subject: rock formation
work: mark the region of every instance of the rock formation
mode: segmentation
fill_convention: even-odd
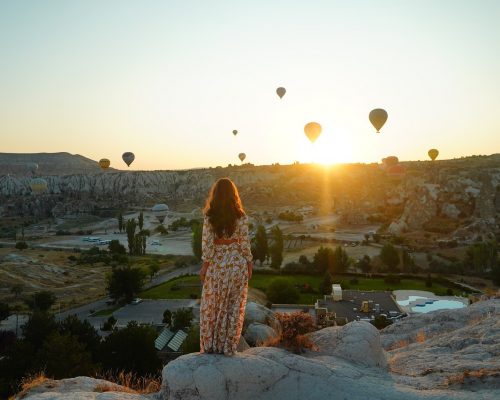
[[[309,334],[317,349],[297,355],[280,348],[262,347],[251,348],[232,357],[194,353],[182,356],[165,366],[161,391],[148,397],[169,400],[266,399],[273,400],[317,399],[390,400],[411,399],[467,400],[471,399],[488,400],[498,399],[500,370],[500,298],[477,303],[461,310],[447,310],[408,317],[379,332],[367,322],[353,322],[341,327],[331,327]],[[96,392],[96,387],[107,383],[86,378],[76,378],[51,382],[29,391],[23,398],[32,400],[51,399],[145,399],[147,396],[129,395],[122,392]]]

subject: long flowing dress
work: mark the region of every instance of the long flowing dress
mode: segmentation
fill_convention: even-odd
[[[247,263],[252,260],[251,248],[248,233],[248,218],[244,216],[237,220],[235,231],[230,238],[217,239],[208,218],[205,217],[202,236],[202,260],[209,263],[203,284],[200,312],[200,352],[222,353],[228,355],[234,354],[239,342],[243,325],[248,287],[248,270]]]

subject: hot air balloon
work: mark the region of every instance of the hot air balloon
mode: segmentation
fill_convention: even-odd
[[[380,134],[380,130],[383,126],[387,120],[388,116],[387,112],[383,109],[373,109],[369,114],[369,119],[372,124],[376,129],[378,134],[379,132]]]
[[[438,157],[439,153],[440,152],[436,149],[430,149],[428,152],[428,154],[432,161],[433,161]]]
[[[110,164],[110,160],[105,158],[99,160],[99,164],[100,168],[104,170],[105,169],[109,168]]]
[[[238,133],[238,131],[237,130],[233,130],[232,132],[235,137]]]
[[[124,152],[122,156],[123,161],[128,165],[126,166],[130,166],[133,161],[134,161],[135,157],[134,153],[130,152]]]
[[[311,122],[307,124],[306,124],[304,128],[304,131],[309,140],[310,140],[313,144],[320,135],[322,130],[322,129],[320,124],[315,122]]]
[[[246,157],[246,154],[244,153],[239,153],[238,157],[242,163],[244,161]]]
[[[280,99],[283,98],[283,97],[286,93],[286,89],[283,87],[278,87],[276,90],[276,92],[280,98]]]
[[[398,181],[403,179],[406,175],[406,169],[403,165],[399,164],[389,166],[386,171],[387,172],[387,176],[393,180]]]
[[[169,211],[169,207],[165,204],[157,204],[152,207],[152,211],[155,216],[160,223],[161,224],[162,224]]]
[[[30,187],[33,193],[38,194],[45,192],[48,186],[48,184],[46,180],[41,178],[35,178],[30,181]]]
[[[38,164],[34,162],[28,162],[26,166],[29,171],[34,175],[38,169]]]
[[[398,157],[394,156],[390,156],[388,157],[387,157],[382,160],[387,167],[393,166],[399,163],[399,161]]]

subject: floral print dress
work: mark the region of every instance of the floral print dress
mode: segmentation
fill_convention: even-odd
[[[208,218],[205,217],[202,236],[202,260],[209,263],[203,284],[200,312],[200,353],[206,352],[221,353],[229,355],[234,354],[239,342],[243,326],[248,287],[248,270],[247,263],[252,261],[252,257],[248,231],[248,218],[244,216],[237,220],[235,231],[230,238],[217,239]]]

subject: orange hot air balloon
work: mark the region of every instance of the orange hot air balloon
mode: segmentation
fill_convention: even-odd
[[[398,157],[394,156],[390,156],[383,159],[384,164],[388,167],[393,166],[399,163],[399,161]]]
[[[283,97],[286,93],[286,89],[283,87],[278,87],[276,90],[277,95],[281,98],[279,99],[283,98]]]
[[[104,170],[108,168],[109,168],[110,164],[110,160],[105,158],[99,160],[99,164],[100,168]]]
[[[436,149],[430,149],[428,152],[428,154],[432,161],[433,161],[438,157],[439,153],[440,152]]]
[[[380,130],[383,126],[387,120],[388,116],[387,112],[383,109],[373,109],[369,114],[369,119],[370,121],[377,131],[377,133],[380,133]]]
[[[244,153],[239,153],[238,157],[242,163],[244,161],[246,157],[246,154]]]
[[[320,124],[315,122],[311,122],[307,124],[306,124],[304,128],[304,131],[309,140],[313,143],[314,143],[321,134],[322,129]]]

